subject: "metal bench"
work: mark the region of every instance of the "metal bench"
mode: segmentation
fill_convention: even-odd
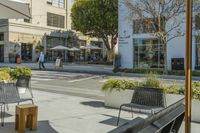
[[[179,130],[185,115],[185,107],[183,103],[185,99],[181,99],[181,100],[162,110],[152,115],[145,119],[139,117],[131,121],[124,124],[109,132],[107,133],[177,133]]]
[[[147,113],[152,114],[153,114],[166,107],[166,102],[165,91],[163,89],[155,88],[140,88],[142,87],[135,89],[133,93],[132,99],[130,103],[122,104],[120,107],[118,117],[117,124],[118,126],[121,111],[123,107],[130,108],[132,113],[132,119],[133,117],[133,112]]]

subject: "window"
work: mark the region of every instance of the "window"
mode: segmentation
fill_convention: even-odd
[[[164,55],[163,46],[159,44],[159,43],[158,39],[135,39],[133,40],[134,50],[134,67],[137,68],[141,69],[150,68],[163,68],[164,66]]]
[[[47,13],[47,25],[50,26],[61,28],[64,28],[65,26],[65,17],[63,16],[51,13]]]
[[[196,68],[199,69],[200,69],[200,37],[198,36],[196,36]]]
[[[151,18],[144,20],[139,19],[135,20],[133,20],[133,34],[144,33],[151,33],[155,32],[159,30],[158,22],[158,18],[150,19]],[[165,26],[165,17],[161,17],[160,19],[161,23],[161,30],[164,30]]]
[[[195,16],[195,27],[198,31],[200,28],[200,14],[199,14]]]
[[[0,41],[4,41],[4,33],[0,33]]]
[[[26,23],[30,23],[30,19],[24,19],[25,24]]]
[[[65,8],[65,0],[47,0],[47,4],[57,7],[61,8]]]
[[[99,41],[91,41],[90,43],[95,46],[102,48],[103,48],[103,42]]]
[[[32,61],[32,53],[33,45],[32,44],[22,43],[21,46],[21,57],[23,61]]]
[[[66,39],[61,37],[57,37],[47,36],[46,39],[47,43],[46,50],[46,59],[47,61],[51,61],[56,59],[58,54],[59,54],[59,51],[53,51],[50,49],[58,45],[65,45],[66,47]],[[62,54],[64,55],[64,53]],[[64,56],[62,57],[64,58]]]

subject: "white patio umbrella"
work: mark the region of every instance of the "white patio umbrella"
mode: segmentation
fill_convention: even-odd
[[[97,46],[95,46],[91,44],[86,46],[81,46],[80,49],[87,49],[96,50],[100,50],[103,49]]]
[[[52,48],[50,49],[52,50],[70,50],[70,48],[60,45],[57,46]]]
[[[27,19],[31,18],[29,6],[29,4],[25,3],[18,2],[9,0],[0,0],[0,19],[14,19],[23,18]]]
[[[62,45],[58,45],[58,46],[51,48],[52,52],[53,50],[58,51],[64,51],[64,54],[66,60],[66,51],[70,50],[71,49]],[[52,53],[52,58],[53,56],[53,52]]]
[[[72,47],[72,49],[71,47],[69,51],[80,51],[80,49],[75,47]]]

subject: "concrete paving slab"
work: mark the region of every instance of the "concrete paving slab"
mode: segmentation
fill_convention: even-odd
[[[118,112],[118,110],[104,107],[103,101],[86,98],[71,96],[59,94],[51,93],[40,91],[34,91],[34,97],[35,104],[39,106],[39,119],[38,130],[30,133],[81,133],[105,133],[115,128],[116,128],[116,124]],[[16,105],[12,104],[9,111],[7,111],[8,114],[5,119],[5,126],[0,128],[0,133],[17,133],[14,129],[14,122],[15,106]],[[119,120],[121,124],[127,121],[132,119],[130,113],[123,111],[122,116],[123,119]],[[139,116],[138,114],[135,114],[135,118]],[[142,117],[146,117],[144,114]],[[27,130],[27,133],[31,132]]]

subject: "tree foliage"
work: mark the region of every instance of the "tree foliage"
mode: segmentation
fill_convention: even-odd
[[[113,39],[118,29],[118,0],[79,0],[74,3],[74,4],[71,11],[72,11],[71,15],[72,19],[72,26],[73,26],[75,30],[79,31],[86,35],[88,35],[92,37],[95,37],[102,38],[108,50],[112,50],[114,46],[113,43]],[[111,37],[111,42],[109,41],[109,37]]]

